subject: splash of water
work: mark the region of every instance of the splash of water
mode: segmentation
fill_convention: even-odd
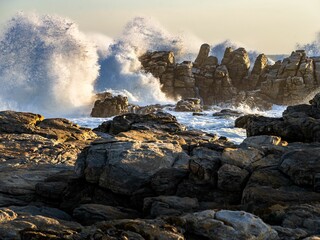
[[[1,109],[9,109],[21,111],[28,111],[40,113],[48,116],[75,115],[81,112],[87,112],[91,105],[93,94],[93,84],[99,73],[99,67],[97,63],[98,58],[96,50],[94,46],[78,29],[77,25],[73,22],[69,20],[58,16],[17,13],[6,25],[0,36],[0,81],[2,86],[0,89],[0,95]]]
[[[320,56],[320,32],[318,32],[316,36],[316,38],[313,42],[306,44],[297,44],[296,47],[298,49],[302,49],[306,51],[307,56],[313,57],[316,56]]]
[[[100,76],[95,85],[96,91],[100,92],[109,89],[120,91],[129,98],[130,102],[142,105],[157,103],[169,103],[173,101],[167,98],[161,90],[161,86],[159,80],[155,78],[150,74],[141,71],[141,64],[138,58],[144,53],[148,51],[173,51],[178,58],[182,58],[190,46],[182,37],[177,37],[172,35],[168,32],[158,23],[148,18],[137,17],[128,23],[125,28],[122,35],[109,48],[108,56],[100,61],[101,67]]]
[[[260,53],[258,51],[250,49],[242,44],[230,41],[231,40],[226,40],[222,42],[212,46],[210,54],[218,58],[219,62],[221,62],[223,58],[225,50],[228,47],[230,47],[235,50],[236,49],[240,47],[244,47],[248,52],[249,57],[251,65],[251,68],[253,68],[254,64],[256,59]],[[271,65],[275,63],[273,60],[269,59],[268,58],[268,63]]]

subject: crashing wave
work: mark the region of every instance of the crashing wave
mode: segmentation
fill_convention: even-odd
[[[297,44],[296,47],[298,49],[302,49],[306,51],[307,56],[313,57],[318,56],[320,56],[320,32],[318,33],[317,34],[316,38],[313,42],[306,44]]]
[[[41,113],[47,116],[75,115],[86,112],[91,107],[93,94],[93,84],[99,73],[99,67],[97,63],[98,58],[96,49],[92,43],[88,41],[85,35],[80,32],[76,24],[68,19],[56,16],[17,13],[6,25],[0,35],[0,83],[1,81],[0,95],[1,109],[9,109],[21,111],[29,111]]]
[[[120,91],[129,98],[130,102],[142,105],[145,105],[155,103],[166,103],[171,102],[161,90],[160,82],[150,74],[140,71],[141,67],[141,64],[138,58],[144,53],[148,51],[174,51],[177,56],[183,54],[184,48],[184,43],[181,38],[173,36],[169,33],[159,24],[149,19],[138,17],[128,23],[125,28],[122,35],[112,44],[110,46],[108,50],[108,56],[100,61],[101,67],[100,76],[97,81],[95,87],[96,91],[100,92],[109,89]]]

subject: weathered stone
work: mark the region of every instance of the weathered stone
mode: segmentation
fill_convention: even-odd
[[[227,164],[225,164],[219,169],[218,174],[218,188],[225,191],[242,191],[247,180],[249,175],[249,172],[244,169],[239,168],[239,167]]]
[[[205,237],[211,239],[278,239],[277,233],[271,227],[266,224],[259,218],[249,213],[241,211],[233,211],[223,210],[216,212],[212,210],[208,210],[206,211],[200,212],[184,215],[186,216],[181,217],[181,224],[186,226],[187,233],[192,233],[199,237]]]
[[[151,186],[154,191],[159,195],[171,195],[175,194],[179,183],[183,180],[182,179],[186,178],[188,174],[188,171],[186,170],[174,168],[164,168],[155,173],[151,179]]]
[[[254,148],[246,148],[248,149],[239,148],[233,149],[235,148],[227,148],[223,150],[222,158],[222,162],[227,164],[234,165],[241,168],[249,170],[249,171],[252,170],[252,164],[257,161],[261,159],[264,155],[264,153]]]
[[[279,226],[272,226],[273,229],[276,230],[280,239],[297,239],[301,239],[309,235],[308,234],[306,231],[305,231],[301,229],[297,228],[294,229],[290,228],[286,228]]]
[[[148,239],[169,240],[181,240],[185,239],[183,235],[178,228],[165,222],[165,221],[158,219],[153,220],[141,219],[128,220],[124,219],[125,220],[119,220],[103,222],[96,224],[97,229],[101,229],[101,230],[106,238],[120,239],[124,236],[131,237],[128,239],[133,239],[142,240],[148,238]]]
[[[180,215],[185,212],[190,212],[194,210],[199,207],[198,199],[185,197],[183,198],[175,196],[158,196],[160,197],[145,198],[144,201],[143,212],[152,217],[171,215]]]
[[[42,216],[46,214],[39,215],[35,213],[35,215],[24,210],[22,211],[17,210],[18,215],[14,213],[17,211],[10,211],[10,215],[17,217],[7,218],[6,221],[1,222],[0,229],[0,238],[3,239],[52,239],[76,237],[81,230],[82,226],[77,223],[50,217]],[[8,213],[9,209],[3,209]]]
[[[114,220],[121,219],[134,219],[139,217],[139,214],[135,211],[131,209],[129,209],[118,207],[107,206],[99,204],[84,204],[74,209],[73,213],[73,217],[79,221],[81,223],[85,225],[90,225],[97,222],[102,221]]]
[[[174,110],[178,112],[202,112],[201,100],[196,98],[193,98],[189,99],[185,99],[181,100],[177,103],[175,108]]]
[[[112,121],[108,121],[101,124],[98,128],[94,129],[96,131],[113,134],[117,134],[121,132],[125,132],[131,130],[158,130],[166,132],[172,132],[172,133],[185,130],[185,126],[182,125],[177,122],[176,118],[168,113],[160,112],[156,112],[158,113],[154,113],[143,115],[135,114],[131,113],[122,115],[120,116],[116,116]]]
[[[320,173],[320,163],[319,159],[320,155],[319,154],[320,148],[311,148],[311,149],[291,151],[282,156],[282,162],[280,166],[280,170],[284,173],[289,176],[292,181],[296,184],[300,186],[312,186],[313,188],[314,183],[314,179],[316,175]]]
[[[239,48],[234,51],[231,48],[227,48],[221,63],[227,67],[229,72],[230,77],[232,80],[233,85],[241,89],[241,86],[243,78],[248,75],[248,73],[250,66],[250,60],[248,54],[244,48]]]
[[[241,117],[236,120],[235,124],[237,127],[241,127],[246,128],[247,132],[247,136],[266,135],[273,135],[278,136],[285,140],[289,142],[319,142],[320,140],[320,112],[317,107],[316,103],[312,105],[302,104],[294,106],[289,106],[283,113],[283,118],[272,118],[260,116],[250,115]],[[317,102],[316,98],[314,102]],[[311,104],[313,102],[311,99]]]
[[[195,63],[199,66],[203,65],[207,60],[209,55],[210,49],[210,48],[209,44],[202,44],[199,51],[197,58],[195,59]]]
[[[84,175],[89,182],[98,183],[101,187],[109,189],[116,193],[125,194],[129,195],[140,188],[149,181],[155,173],[164,168],[174,167],[186,169],[189,158],[178,144],[155,142],[115,142],[93,145],[90,148],[83,158],[78,159],[76,168],[79,175]]]
[[[295,229],[298,228],[303,230],[307,232],[309,235],[318,234],[320,233],[320,208],[319,204],[301,204],[303,205],[292,206],[287,209],[286,210],[282,224],[282,226],[289,228]]]
[[[242,197],[242,203],[246,210],[254,213],[260,216],[271,210],[266,210],[271,206],[277,204],[291,205],[299,203],[306,203],[311,202],[318,201],[320,194],[314,192],[309,189],[296,186],[289,178],[278,170],[274,168],[262,168],[253,172],[243,192]]]
[[[213,116],[218,117],[240,117],[238,116],[242,115],[242,113],[238,111],[229,109],[223,109],[219,112],[217,112],[213,113]]]
[[[101,100],[99,99],[95,101],[94,106],[92,110],[90,115],[93,117],[109,117],[117,115],[120,115],[129,112],[129,107],[128,98],[125,96],[117,95],[119,96],[108,96],[105,98]]]

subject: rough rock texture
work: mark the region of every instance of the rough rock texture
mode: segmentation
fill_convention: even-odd
[[[182,149],[178,144],[155,142],[144,142],[138,141],[132,142],[112,141],[91,146],[86,155],[79,159],[76,166],[77,172],[80,176],[84,175],[87,181],[91,183],[97,183],[102,187],[110,190],[116,193],[123,194],[131,194],[140,188],[159,170],[173,166],[177,168],[186,168],[188,161],[188,155],[184,153]]]
[[[176,132],[180,131],[185,130],[184,126],[178,123],[175,117],[167,113],[161,112],[154,113],[143,115],[136,114],[132,113],[120,116],[116,116],[112,121],[108,121],[101,124],[98,128],[94,129],[96,131],[112,134],[116,134],[127,131],[132,130],[157,130],[169,132]]]
[[[249,175],[249,172],[245,170],[233,165],[225,164],[219,169],[218,174],[218,188],[222,190],[229,191],[241,191],[243,188]]]
[[[210,239],[252,239],[278,239],[278,233],[269,226],[265,224],[262,220],[255,216],[251,214],[245,212],[239,211],[231,211],[223,210],[216,212],[212,210],[206,210],[208,211],[199,212],[186,215],[182,217],[182,221],[187,227],[187,231],[195,234],[198,238],[203,237]]]
[[[320,148],[313,148],[311,149],[301,150],[297,150],[289,152],[283,155],[281,161],[280,170],[288,176],[289,176],[292,181],[296,184],[300,186],[310,186],[314,187],[316,174],[320,174],[320,167],[319,154]]]
[[[134,219],[139,217],[139,213],[131,209],[122,208],[109,206],[98,204],[83,204],[73,210],[73,217],[79,221],[81,223],[85,225],[90,225],[97,222],[102,221],[112,220],[125,219]]]
[[[233,52],[232,48],[228,47],[225,51],[221,64],[226,66],[229,72],[229,75],[232,80],[233,85],[238,88],[241,89],[243,85],[245,85],[246,84],[242,82],[243,78],[247,76],[249,71],[250,65],[250,60],[248,54],[244,48],[239,48],[234,51]]]
[[[163,216],[172,215],[176,215],[178,216],[185,212],[191,212],[200,207],[197,199],[196,198],[192,198],[184,197],[184,198],[173,196],[158,196],[160,197],[145,198],[144,201],[143,211],[148,215],[152,217]]]
[[[210,48],[209,44],[202,44],[199,51],[197,58],[195,60],[195,64],[199,65],[197,66],[202,66],[207,60],[209,56]]]
[[[96,129],[101,134],[100,139],[90,130],[81,128],[64,119],[44,119],[40,115],[28,113],[0,112],[0,239],[141,239],[299,239],[314,238],[320,234],[320,181],[319,154],[320,144],[317,140],[317,124],[320,108],[320,95],[316,95],[309,105],[292,106],[286,110],[281,119],[275,119],[276,123],[280,121],[296,126],[286,130],[291,141],[285,141],[279,136],[260,135],[248,137],[239,145],[232,144],[224,138],[196,130],[188,130],[171,115],[166,113],[136,114],[124,114],[104,123]],[[238,119],[237,124],[244,126],[250,125],[250,120],[255,115]],[[252,129],[272,129],[262,125]],[[296,136],[306,142],[294,142]],[[228,111],[221,114],[236,114]],[[273,122],[269,119],[261,123]]]
[[[245,128],[247,131],[247,136],[266,135],[273,135],[278,136],[289,142],[299,141],[304,142],[320,142],[320,110],[318,105],[319,101],[320,94],[318,94],[310,101],[311,105],[304,104],[293,106],[289,106],[283,113],[283,118],[272,118],[260,116],[250,115],[244,116],[237,119],[235,123],[235,126]]]
[[[120,115],[129,112],[129,107],[128,98],[124,96],[119,95],[117,96],[112,96],[112,94],[106,93],[103,97],[100,93],[99,99],[95,101],[94,106],[92,110],[90,115],[93,117],[109,117],[117,115]]]
[[[193,98],[189,99],[185,99],[181,100],[178,102],[177,103],[174,110],[178,112],[202,112],[201,100],[196,98]]]
[[[162,85],[162,91],[172,98],[199,98],[207,105],[222,103],[226,103],[235,106],[242,104],[248,105],[252,107],[264,109],[270,109],[273,104],[286,105],[299,103],[309,97],[320,85],[320,62],[319,58],[308,58],[303,50],[294,51],[289,57],[277,62],[273,65],[268,65],[268,59],[264,54],[260,54],[257,58],[250,72],[250,62],[248,54],[244,48],[233,49],[227,48],[221,63],[219,65],[217,58],[213,56],[209,56],[210,48],[208,44],[203,44],[200,48],[199,53],[194,62],[186,61],[179,63],[175,63],[173,52],[148,52],[140,57],[142,67],[146,72],[150,72],[157,77]]]

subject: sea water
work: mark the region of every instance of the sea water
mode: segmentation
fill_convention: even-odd
[[[178,122],[184,125],[189,129],[196,129],[226,137],[231,141],[238,144],[242,142],[246,137],[246,133],[245,129],[238,128],[234,127],[234,122],[237,117],[223,116],[221,117],[213,116],[214,113],[220,112],[223,108],[215,106],[212,110],[202,112],[203,115],[199,116],[193,116],[193,112],[176,112],[169,109],[164,109],[164,111],[168,112],[176,117]],[[244,114],[257,114],[265,116],[274,117],[280,117],[282,113],[285,108],[284,106],[278,106],[274,105],[272,109],[268,111],[253,110],[245,107],[237,108],[232,109],[238,111]],[[114,118],[102,118],[82,117],[80,118],[70,118],[68,119],[81,126],[89,128],[94,128],[98,126],[105,121],[111,120]]]
[[[127,96],[130,103],[142,106],[153,104],[174,104],[173,100],[166,97],[161,90],[160,81],[148,73],[142,71],[139,56],[148,51],[174,51],[177,63],[186,60],[194,60],[203,41],[192,34],[183,34],[179,36],[172,34],[152,19],[137,17],[128,22],[121,34],[113,39],[100,33],[90,34],[81,32],[76,23],[67,18],[53,15],[42,15],[34,13],[18,13],[0,28],[0,110],[11,110],[38,113],[48,117],[66,117],[82,126],[93,128],[108,119],[88,117],[94,102],[95,93],[106,91]],[[234,128],[235,117],[213,117],[213,113],[222,110],[216,107],[201,116],[194,116],[190,113],[179,113],[165,109],[175,116],[179,122],[185,125],[190,129],[198,129],[224,136],[237,143],[241,142],[245,136],[245,130]],[[220,44],[212,43],[211,54],[216,56],[221,60],[225,47],[238,47],[240,44],[235,44],[230,41],[226,41]],[[280,116],[284,108],[276,106],[270,111],[264,112],[243,108],[238,110],[244,114],[255,113],[267,116]],[[314,51],[319,49],[320,42],[320,37],[310,45],[300,47],[307,50],[309,55],[319,53]],[[258,52],[247,48],[250,58],[254,59]]]

